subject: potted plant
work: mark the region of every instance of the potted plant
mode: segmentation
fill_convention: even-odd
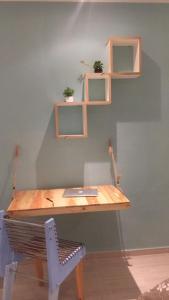
[[[102,73],[103,71],[103,63],[100,61],[95,61],[93,65],[94,71],[96,73]]]
[[[68,102],[73,102],[74,100],[74,96],[73,98],[74,92],[74,90],[69,87],[68,87],[64,90],[63,94],[65,98],[65,101]]]

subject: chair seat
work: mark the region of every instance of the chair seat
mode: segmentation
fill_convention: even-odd
[[[81,251],[84,246],[83,244],[78,242],[61,239],[58,239],[58,246],[59,262],[63,265],[64,265],[74,256],[80,251]],[[43,248],[39,250],[41,251],[33,249],[34,256],[36,251],[36,253],[37,257],[41,257],[42,259],[46,260],[47,256],[46,255],[46,248]],[[30,241],[38,242],[42,242],[44,240],[40,237],[36,236]],[[31,251],[30,249],[30,253],[31,255]]]
[[[75,255],[83,248],[83,244],[81,243],[76,242],[67,240],[60,239],[58,240],[59,244],[59,257],[60,263],[64,265],[65,264]]]

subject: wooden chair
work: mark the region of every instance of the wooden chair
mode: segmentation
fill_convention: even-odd
[[[6,219],[4,211],[0,211],[0,276],[4,277],[3,296],[3,300],[12,300],[12,289],[17,268],[18,262],[26,257],[29,257],[40,261],[45,260],[47,261],[48,275],[48,300],[58,300],[59,288],[66,277],[76,268],[76,274],[77,294],[78,300],[84,300],[83,290],[82,269],[82,260],[85,255],[85,247],[81,243],[58,239],[57,234],[55,220],[51,218],[43,224],[38,224],[7,218]]]

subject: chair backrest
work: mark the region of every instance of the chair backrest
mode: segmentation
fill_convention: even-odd
[[[5,268],[5,265],[10,263],[13,261],[18,261],[22,255],[23,256],[34,258],[43,259],[47,260],[48,266],[49,278],[54,278],[53,276],[57,277],[57,272],[59,272],[59,268],[60,262],[59,263],[58,242],[57,233],[55,224],[54,219],[50,219],[43,224],[32,223],[20,220],[5,218],[4,212],[0,210],[0,276],[3,277]],[[54,272],[55,274],[50,275],[51,271],[55,270]]]
[[[6,264],[8,264],[12,262],[15,258],[15,254],[14,253],[11,249],[10,244],[9,246],[9,241],[5,228],[4,219],[5,213],[2,209],[0,212],[0,277],[2,277],[4,276],[5,268]]]
[[[5,218],[4,221],[9,241],[9,243],[11,247],[14,252],[22,254],[28,257],[46,259],[47,255],[46,252],[45,231],[45,226],[43,225],[17,220]]]

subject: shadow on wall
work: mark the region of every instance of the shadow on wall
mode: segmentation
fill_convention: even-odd
[[[157,65],[145,54],[143,54],[143,74],[139,79],[117,80],[112,80],[113,97],[111,106],[92,106],[88,107],[88,123],[89,135],[88,139],[70,140],[56,140],[55,135],[54,114],[52,113],[47,130],[45,134],[37,160],[37,186],[40,187],[74,186],[88,184],[88,179],[84,172],[86,164],[94,163],[103,167],[110,163],[108,155],[107,146],[108,139],[112,137],[115,154],[117,151],[117,123],[122,122],[150,122],[160,120],[161,112],[160,97],[161,99],[161,86],[160,71]],[[93,173],[93,184],[102,184],[111,182],[110,173],[105,174],[102,167],[102,171],[105,175],[105,180],[103,177],[99,178],[98,175]],[[96,175],[97,181],[95,179]]]
[[[116,122],[150,122],[159,121],[161,118],[161,78],[160,69],[156,63],[145,53],[143,51],[142,56],[142,76],[136,79],[120,80],[113,80],[113,86],[112,84],[113,92],[113,103],[111,108],[115,118]]]
[[[112,180],[111,175],[111,164],[108,156],[107,145],[108,139],[112,137],[115,153],[117,146],[117,126],[118,122],[146,122],[159,121],[161,116],[161,107],[160,103],[161,97],[161,86],[160,69],[154,61],[143,52],[143,74],[139,79],[119,80],[112,80],[113,100],[111,106],[89,107],[88,111],[89,139],[79,140],[55,140],[54,114],[52,113],[47,130],[45,134],[37,160],[36,166],[37,170],[37,188],[47,188],[75,186],[98,184],[111,184]],[[86,242],[89,250],[95,250],[124,249],[119,212],[104,212],[102,213],[95,213],[74,215],[58,216],[57,218],[60,233],[66,238],[79,239]]]

